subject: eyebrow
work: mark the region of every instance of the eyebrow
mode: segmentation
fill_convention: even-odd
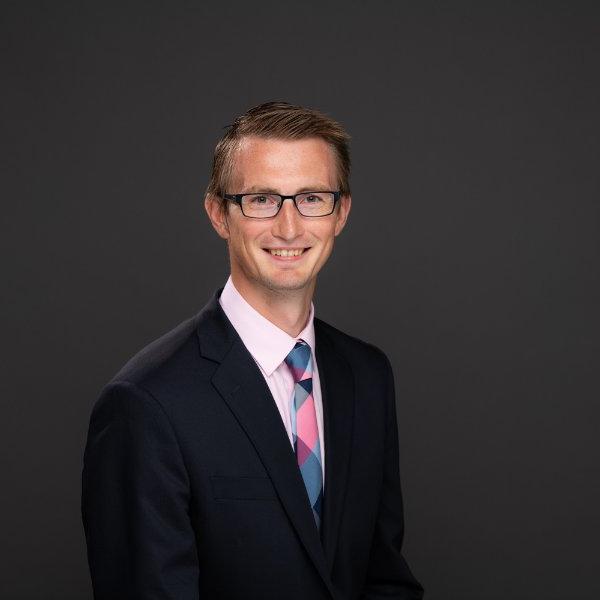
[[[266,193],[281,194],[281,192],[273,188],[266,186],[252,186],[241,192],[241,193],[245,194],[252,193],[259,193],[261,192]],[[319,185],[316,185],[307,187],[303,187],[295,192],[297,193],[309,192],[322,191],[328,191],[328,186]]]

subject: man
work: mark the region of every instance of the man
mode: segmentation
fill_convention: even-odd
[[[140,351],[105,388],[92,413],[84,461],[82,507],[95,600],[128,598],[188,600],[206,598],[280,600],[422,598],[422,589],[411,574],[401,554],[403,526],[393,374],[387,356],[376,347],[349,336],[314,317],[313,297],[317,275],[327,260],[350,212],[348,136],[339,124],[319,112],[281,102],[261,104],[237,119],[216,147],[211,180],[204,204],[214,229],[227,242],[232,272],[227,282],[198,314]]]

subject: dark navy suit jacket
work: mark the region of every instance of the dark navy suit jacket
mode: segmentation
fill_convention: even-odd
[[[316,356],[321,382],[324,413],[326,471],[322,528],[319,536],[291,444],[265,379],[217,301],[222,287],[200,312],[142,350],[106,385],[92,412],[84,458],[82,497],[82,513],[95,600],[144,599],[162,600],[237,599],[285,600],[420,599],[423,591],[402,557],[403,521],[393,374],[384,352],[315,318]]]

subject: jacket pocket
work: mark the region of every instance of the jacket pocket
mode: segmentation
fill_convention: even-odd
[[[246,477],[210,476],[214,500],[273,500],[277,498],[276,493],[270,478],[266,477]]]

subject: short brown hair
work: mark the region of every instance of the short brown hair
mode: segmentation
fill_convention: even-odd
[[[337,163],[339,192],[347,196],[350,192],[349,180],[351,163],[349,149],[350,136],[339,123],[328,116],[316,110],[293,105],[282,101],[274,101],[261,104],[252,108],[237,118],[217,144],[215,148],[211,177],[206,193],[222,200],[232,171],[232,156],[242,138],[249,136],[290,140],[314,137],[323,139],[333,149]]]

